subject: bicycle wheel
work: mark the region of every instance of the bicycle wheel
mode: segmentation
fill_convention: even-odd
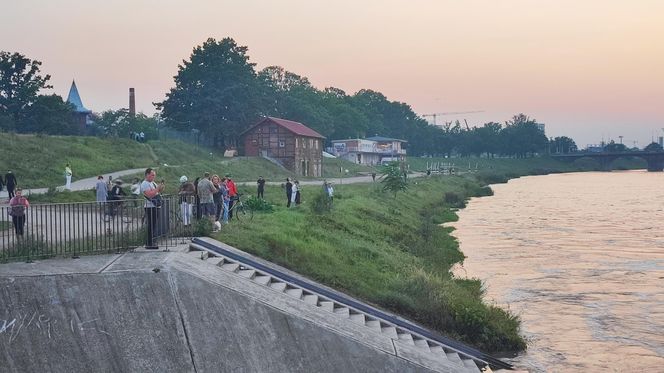
[[[244,220],[246,217],[246,208],[242,202],[241,202],[237,204],[235,210],[234,215],[238,221]]]

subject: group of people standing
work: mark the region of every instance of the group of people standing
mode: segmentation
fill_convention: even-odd
[[[227,224],[233,216],[233,206],[239,195],[236,186],[229,173],[222,177],[206,172],[202,178],[196,178],[193,183],[189,182],[187,176],[183,175],[180,179],[180,187],[178,193],[180,197],[181,211],[184,225],[191,225],[192,210],[195,205],[197,218],[208,218],[213,224],[213,231],[218,231],[222,224]]]
[[[298,180],[294,180],[292,183],[290,178],[286,178],[286,185],[285,183],[287,202],[287,207],[291,208],[291,205],[300,205],[301,201],[300,185]]]

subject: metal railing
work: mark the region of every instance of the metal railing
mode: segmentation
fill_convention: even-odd
[[[32,204],[26,209],[23,217],[10,215],[11,207],[7,206],[0,207],[0,262],[23,260],[29,261],[33,259],[57,256],[69,256],[74,257],[95,253],[107,253],[131,250],[148,244],[148,230],[149,218],[144,207],[145,198],[102,202]],[[193,237],[195,220],[193,197],[183,200],[178,196],[164,196],[162,206],[157,208],[152,228],[155,246],[164,249],[185,243]]]

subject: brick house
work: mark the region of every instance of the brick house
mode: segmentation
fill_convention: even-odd
[[[244,148],[244,155],[249,156],[260,156],[277,162],[298,175],[318,177],[322,176],[322,154],[324,137],[310,128],[298,122],[272,117],[266,117],[240,134]]]

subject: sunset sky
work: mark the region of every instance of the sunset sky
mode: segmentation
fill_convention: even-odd
[[[18,52],[43,62],[42,72],[52,75],[53,92],[65,97],[74,78],[85,106],[96,112],[128,106],[128,87],[135,87],[138,111],[153,114],[152,102],[161,101],[173,83],[178,64],[208,38],[230,37],[249,48],[249,55],[259,69],[273,64],[307,77],[318,88],[334,86],[351,94],[364,87],[380,91],[390,99],[409,103],[418,114],[479,110],[485,112],[446,119],[466,119],[474,126],[489,121],[503,122],[520,111],[546,124],[547,136],[568,135],[581,147],[623,135],[623,143],[642,147],[664,132],[664,0],[584,0],[580,1],[494,0],[345,0],[329,1],[301,0],[257,1],[193,0],[188,2],[171,0],[4,0],[0,13],[0,50]]]

